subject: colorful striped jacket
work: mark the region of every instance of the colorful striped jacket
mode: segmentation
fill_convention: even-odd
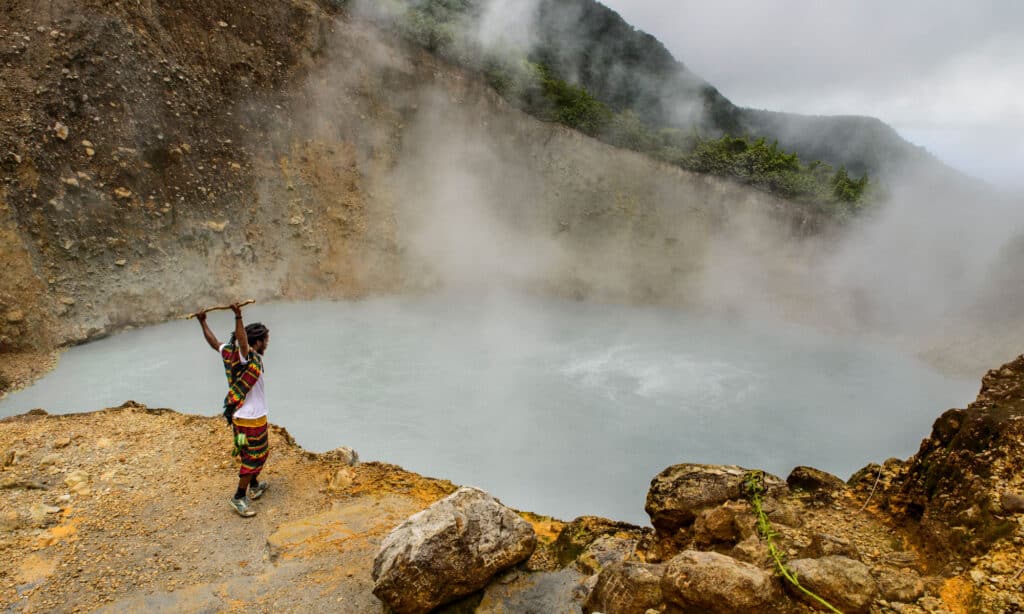
[[[230,422],[233,415],[243,403],[248,393],[258,380],[263,370],[262,357],[256,352],[250,349],[246,363],[242,362],[238,348],[233,344],[226,344],[221,351],[222,358],[226,376],[228,380],[229,389],[224,401],[224,416]]]

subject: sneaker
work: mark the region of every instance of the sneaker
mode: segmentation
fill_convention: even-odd
[[[232,498],[230,501],[231,506],[241,517],[251,517],[256,515],[256,511],[250,508],[246,499],[247,498]]]
[[[269,484],[265,481],[254,487],[251,486],[248,492],[248,498],[252,500],[256,500],[260,498],[269,488]]]

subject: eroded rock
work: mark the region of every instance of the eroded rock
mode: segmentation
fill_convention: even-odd
[[[56,521],[49,516],[58,513],[62,510],[57,507],[47,505],[43,503],[37,502],[30,506],[28,512],[28,516],[33,526],[42,527]]]
[[[87,495],[91,493],[91,490],[89,486],[90,478],[88,474],[81,470],[75,470],[66,477],[64,481],[70,490],[76,494],[83,495]]]
[[[869,567],[861,562],[842,556],[827,556],[816,559],[800,559],[789,562],[788,566],[796,575],[801,585],[824,599],[843,612],[867,612],[878,591],[877,583],[871,575]],[[790,593],[813,607],[822,608],[820,604],[802,592],[793,588]]]
[[[355,478],[355,472],[348,466],[338,469],[330,479],[328,483],[328,490],[331,492],[342,492],[348,489],[352,484]]]
[[[1002,508],[1005,512],[1015,514],[1020,513],[1024,513],[1024,495],[1022,495],[1011,493],[1003,493],[1001,497],[1001,504]]]
[[[690,464],[679,464],[667,468],[652,479],[645,506],[645,510],[651,518],[651,522],[659,532],[670,533],[691,525],[702,510],[720,505],[728,501],[743,498],[742,487],[743,480],[748,470],[737,466],[729,466]],[[770,490],[784,488],[783,480],[765,473],[765,484]]]
[[[386,537],[374,561],[372,576],[375,581],[373,593],[397,614],[422,613],[483,588],[495,574],[528,558],[536,548],[536,537],[532,526],[492,496],[476,488],[464,487],[402,523]]]
[[[856,545],[849,540],[829,534],[823,533],[814,533],[811,538],[811,542],[803,558],[819,558],[827,556],[843,556],[856,560],[860,560],[861,556]]]
[[[778,611],[782,592],[775,577],[771,572],[722,554],[689,550],[677,555],[667,564],[661,586],[665,601],[685,610],[713,613],[752,612],[767,612]]]
[[[728,554],[739,560],[753,564],[756,566],[765,566],[770,563],[771,557],[767,545],[755,534],[747,537],[736,544]]]
[[[22,527],[24,523],[20,515],[15,511],[11,510],[0,514],[0,532],[14,531]]]
[[[880,597],[888,601],[911,603],[923,596],[925,590],[924,581],[916,572],[908,569],[901,570],[884,570],[878,574],[877,581]]]
[[[598,538],[586,547],[575,563],[584,574],[591,574],[598,573],[611,564],[627,560],[633,555],[638,542],[637,538],[622,538],[606,535]]]
[[[343,446],[318,455],[320,459],[324,460],[341,462],[348,466],[353,466],[359,464],[359,455],[352,447]]]
[[[736,544],[741,537],[740,531],[737,525],[737,516],[740,510],[733,506],[727,504],[722,506],[705,510],[699,513],[694,524],[694,538],[696,543],[701,546],[706,547],[716,544]]]
[[[601,571],[594,587],[588,596],[583,609],[584,613],[600,612],[604,614],[644,614],[650,609],[655,609],[663,603],[661,583],[666,566],[633,562],[618,562],[610,565]]]
[[[786,481],[790,488],[796,490],[801,490],[809,492],[816,492],[821,491],[828,492],[845,489],[847,487],[844,481],[838,477],[829,473],[811,467],[801,466],[794,468],[787,478]]]
[[[584,554],[588,547],[603,536],[611,536],[623,539],[639,539],[642,532],[639,527],[627,523],[609,520],[604,518],[593,516],[584,516],[575,519],[562,528],[553,546],[558,562],[562,566],[570,564]]]

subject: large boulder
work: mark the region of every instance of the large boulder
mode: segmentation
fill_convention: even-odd
[[[605,614],[645,614],[648,610],[658,608],[663,602],[661,583],[665,565],[659,565],[625,561],[611,564],[602,570],[593,589],[589,595],[583,609],[586,614],[597,612]]]
[[[718,553],[688,550],[679,554],[668,563],[661,584],[663,596],[667,602],[687,612],[727,613],[740,612],[771,612],[779,609],[782,598],[782,592],[774,575],[769,571]]]
[[[721,505],[727,501],[744,498],[742,488],[744,477],[749,470],[736,466],[727,466],[692,464],[679,464],[667,468],[652,479],[645,507],[653,525],[659,533],[669,535],[680,529],[691,525],[702,510]],[[785,483],[775,476],[765,474],[765,484],[769,491],[785,488]]]
[[[867,612],[872,602],[878,593],[878,586],[867,565],[844,556],[827,556],[816,559],[799,559],[791,561],[787,565],[796,576],[802,586],[821,597],[840,610],[847,613]],[[791,591],[794,595],[813,607],[824,609],[819,603],[794,587]]]
[[[375,559],[372,576],[375,581],[373,593],[397,614],[425,613],[441,605],[484,588],[495,574],[528,558],[536,548],[536,536],[532,526],[496,499],[480,489],[465,487],[404,521],[386,537]]]
[[[822,491],[827,492],[843,490],[847,488],[846,483],[838,477],[832,474],[813,468],[805,466],[799,466],[794,468],[787,478],[786,481],[791,489],[812,492]]]

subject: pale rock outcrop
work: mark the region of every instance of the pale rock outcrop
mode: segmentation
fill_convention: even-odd
[[[443,604],[484,588],[495,574],[528,558],[536,548],[536,536],[532,526],[489,494],[476,488],[464,487],[409,518],[393,530],[384,540],[374,562],[372,575],[375,582],[373,593],[397,614],[425,613]]]
[[[791,561],[787,565],[796,576],[801,585],[824,599],[840,610],[847,613],[866,612],[878,593],[878,586],[871,574],[868,566],[858,561],[842,556],[828,556],[816,559],[800,559]],[[821,605],[802,592],[794,589],[791,593],[809,605],[822,609]]]
[[[330,478],[328,482],[328,491],[333,493],[346,491],[352,485],[355,479],[355,473],[350,467],[346,466],[337,470]]]
[[[602,570],[593,589],[589,595],[583,609],[586,614],[598,612],[605,614],[644,614],[650,609],[655,609],[663,603],[661,584],[666,565],[650,564],[625,561],[612,564]]]
[[[335,461],[340,462],[347,466],[356,466],[359,462],[359,454],[352,448],[347,446],[343,446],[318,455],[320,459],[328,461]]]
[[[667,564],[661,584],[662,593],[666,602],[681,609],[685,612],[696,611],[711,613],[754,612],[771,612],[779,609],[782,592],[774,575],[769,571],[718,553],[687,550],[676,556]]]

